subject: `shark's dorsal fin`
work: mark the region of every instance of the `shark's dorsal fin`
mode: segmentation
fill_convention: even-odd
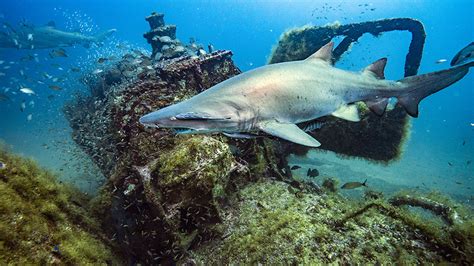
[[[46,25],[46,26],[55,28],[56,27],[56,23],[53,21],[49,21]]]
[[[296,125],[294,124],[281,123],[276,121],[267,121],[259,123],[259,128],[266,133],[298,144],[311,147],[319,147],[321,144],[315,139],[306,133]]]
[[[334,45],[334,42],[330,41],[332,42],[330,42],[323,46],[317,51],[306,59],[307,60],[309,61],[314,60],[322,60],[332,65],[333,64],[332,60],[333,56],[332,53]]]
[[[343,105],[338,109],[334,112],[332,114],[333,116],[346,120],[354,122],[359,122],[360,120],[359,113],[356,105],[354,104],[350,104],[352,105]]]
[[[363,70],[363,73],[368,74],[374,75],[379,79],[385,79],[384,72],[385,67],[387,62],[387,58],[382,58],[374,62],[368,66]]]

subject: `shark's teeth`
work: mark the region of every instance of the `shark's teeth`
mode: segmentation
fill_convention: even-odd
[[[147,128],[158,128],[160,127],[154,124],[144,124],[144,127]]]

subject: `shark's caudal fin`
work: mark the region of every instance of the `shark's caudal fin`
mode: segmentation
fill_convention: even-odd
[[[451,66],[460,65],[461,65],[467,62],[472,61],[474,60],[474,42],[471,42],[471,43],[458,52],[454,57],[450,63]]]
[[[407,92],[397,97],[399,102],[405,109],[410,116],[414,117],[418,117],[418,104],[422,99],[445,88],[456,82],[465,76],[468,72],[470,67],[474,66],[474,62],[471,62],[445,70],[430,73],[416,76],[408,77],[398,81],[406,85],[405,91]]]

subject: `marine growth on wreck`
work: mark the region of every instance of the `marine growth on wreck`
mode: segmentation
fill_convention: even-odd
[[[74,92],[59,110],[66,119],[73,144],[105,179],[95,194],[85,193],[63,178],[60,172],[50,170],[12,151],[8,142],[0,146],[0,262],[6,264],[109,264],[113,265],[236,264],[452,264],[471,265],[474,261],[474,219],[472,208],[434,189],[405,186],[392,194],[375,184],[374,179],[357,176],[333,176],[325,170],[340,167],[323,160],[323,154],[356,161],[369,161],[373,164],[391,165],[402,158],[411,133],[411,120],[402,104],[391,102],[381,116],[373,112],[368,104],[359,101],[355,106],[361,119],[356,123],[336,116],[326,116],[296,125],[322,143],[314,155],[315,149],[293,143],[268,132],[235,139],[232,134],[176,134],[179,129],[144,126],[139,119],[145,115],[189,99],[241,73],[234,51],[200,41],[199,35],[183,42],[177,25],[167,24],[163,13],[153,12],[145,18],[150,28],[143,36],[152,49],[121,48],[121,55],[99,56],[95,69],[80,71],[80,80],[86,90]],[[391,37],[393,31],[410,32],[403,72],[404,78],[418,74],[431,29],[423,25],[423,20],[402,17],[345,23],[322,24],[290,28],[281,33],[267,58],[268,65],[306,59],[332,40],[339,38],[329,63],[336,63],[350,54],[355,44],[364,42],[367,35]],[[323,3],[318,12],[339,9],[338,5]],[[188,112],[185,119],[211,120],[196,113]],[[371,7],[363,3],[359,7],[369,11]]]

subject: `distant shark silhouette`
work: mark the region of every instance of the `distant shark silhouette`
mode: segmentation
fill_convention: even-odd
[[[31,26],[24,23],[17,29],[6,23],[4,23],[4,27],[9,31],[7,32],[0,31],[0,48],[34,49],[45,49],[63,47],[68,47],[77,45],[81,45],[88,48],[93,43],[100,43],[116,31],[116,29],[112,29],[94,36],[87,36],[77,32],[69,32],[56,29],[54,22],[50,22],[46,26],[38,27]]]

